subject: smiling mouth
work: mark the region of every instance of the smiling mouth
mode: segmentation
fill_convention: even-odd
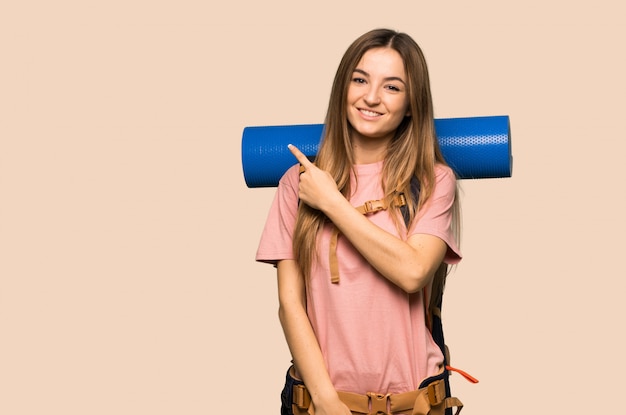
[[[377,112],[364,109],[359,109],[360,112],[365,115],[369,117],[374,117],[381,116],[382,114]]]

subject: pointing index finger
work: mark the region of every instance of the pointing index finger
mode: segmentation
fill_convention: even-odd
[[[295,146],[291,144],[288,144],[288,147],[291,152],[296,158],[300,164],[306,168],[307,168],[313,165],[312,164],[306,155],[305,155]]]

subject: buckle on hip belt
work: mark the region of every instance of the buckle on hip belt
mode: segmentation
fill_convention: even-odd
[[[369,398],[371,407],[370,414],[388,414],[388,406],[390,394],[384,394],[386,395],[369,392],[366,394]]]
[[[311,398],[309,393],[304,385],[293,385],[292,389],[293,393],[292,401],[298,408],[303,409],[308,409],[311,402]]]
[[[427,386],[427,394],[429,402],[431,406],[436,406],[443,402],[446,398],[445,387],[445,383],[440,380],[433,382]]]

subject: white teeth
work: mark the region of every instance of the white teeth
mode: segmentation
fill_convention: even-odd
[[[378,116],[382,114],[376,112],[365,110],[361,109],[363,110],[359,110],[365,115],[370,116]]]

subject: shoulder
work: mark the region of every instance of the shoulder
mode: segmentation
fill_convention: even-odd
[[[456,176],[454,172],[451,167],[448,166],[440,163],[436,163],[434,168],[436,179],[439,180],[445,179],[448,180],[456,181]]]
[[[284,188],[288,189],[297,190],[299,186],[299,164],[295,164],[288,168],[280,179],[278,185],[279,188]]]
[[[456,185],[456,176],[453,170],[448,166],[443,164],[437,163],[435,166],[435,189],[439,188],[438,191],[448,192],[455,189]]]

